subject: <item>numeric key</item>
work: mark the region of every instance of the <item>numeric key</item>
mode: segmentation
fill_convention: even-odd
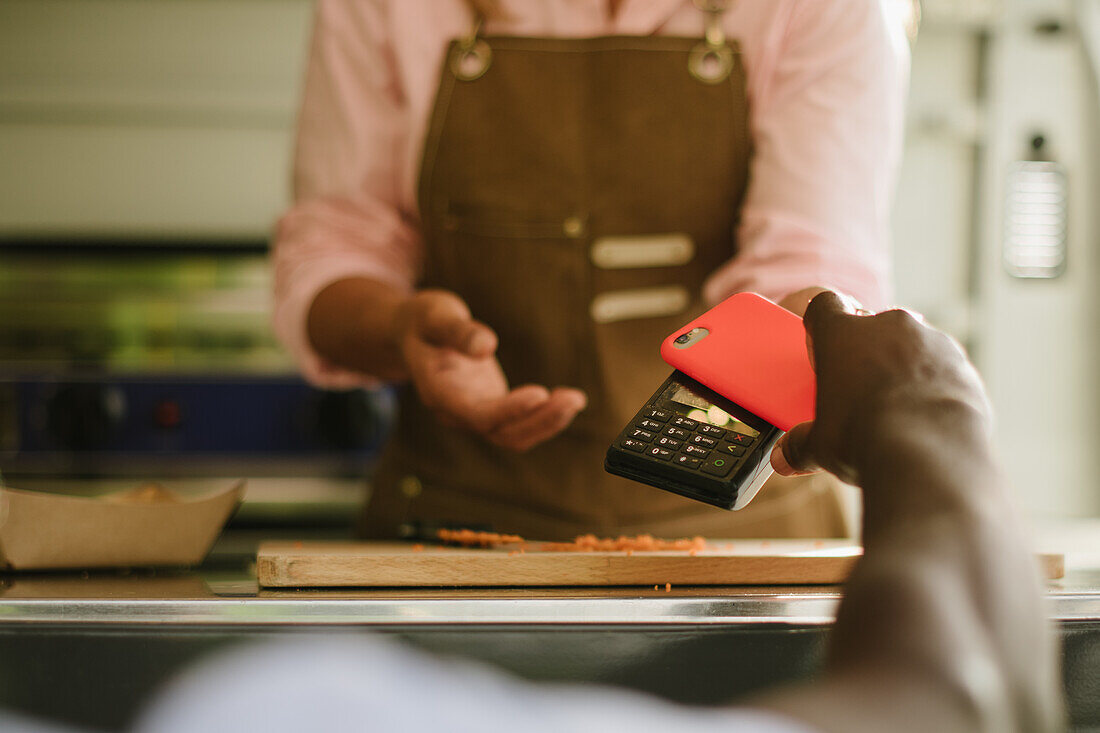
[[[672,451],[677,451],[682,446],[682,442],[666,436],[660,436],[655,442],[655,444]]]
[[[703,435],[697,434],[691,437],[691,442],[699,446],[709,449],[715,448],[718,444],[718,440]]]
[[[713,437],[720,439],[726,435],[726,430],[706,424],[702,424],[699,428],[698,432]]]
[[[699,423],[697,421],[681,416],[677,416],[672,419],[672,424],[689,431],[695,430]]]
[[[689,439],[690,433],[682,429],[671,426],[665,429],[664,434],[668,436],[682,441]]]
[[[671,412],[657,408],[647,408],[641,413],[643,417],[663,423],[668,421],[671,416]]]
[[[650,456],[658,459],[667,461],[671,459],[673,455],[672,451],[667,450],[659,447],[650,447],[647,452]]]

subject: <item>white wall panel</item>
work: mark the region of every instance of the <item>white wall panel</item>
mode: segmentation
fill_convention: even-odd
[[[919,36],[913,50],[913,62],[905,148],[892,222],[897,303],[919,310],[933,322],[964,339],[968,337],[970,302],[970,266],[974,221],[974,194],[977,147],[981,133],[979,99],[980,38],[966,28],[943,24],[926,26]]]
[[[991,62],[992,105],[983,174],[988,183],[982,203],[983,218],[979,288],[980,303],[978,364],[986,379],[999,419],[996,445],[1025,506],[1037,515],[1064,516],[1100,513],[1100,369],[1096,368],[1100,349],[1096,299],[1098,269],[1096,217],[1100,202],[1096,177],[1097,103],[1095,80],[1088,67],[1068,3],[1019,0],[1013,4],[993,39]],[[1051,156],[1066,167],[1069,185],[1068,266],[1064,276],[1053,280],[1013,279],[1003,267],[1001,238],[1006,175],[1012,162],[1028,155],[1028,140],[1039,131],[1049,140]],[[1062,24],[1063,32],[1044,32],[1038,27],[1054,19]]]
[[[245,238],[265,236],[287,199],[289,156],[286,132],[272,129],[100,125],[6,125],[0,125],[4,174],[0,176],[0,231],[9,235],[77,234],[82,235],[144,235]]]
[[[292,131],[309,28],[309,0],[6,0],[0,4],[0,235],[123,235],[264,236],[287,200]]]

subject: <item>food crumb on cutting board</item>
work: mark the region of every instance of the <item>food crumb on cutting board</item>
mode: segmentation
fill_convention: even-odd
[[[593,534],[583,534],[568,542],[542,542],[537,548],[543,552],[623,552],[630,556],[635,552],[672,551],[686,552],[694,556],[706,548],[706,539],[700,536],[670,540],[656,538],[648,534],[633,536],[620,536],[616,538],[600,538]],[[469,530],[450,530],[444,529],[437,532],[437,538],[445,543],[471,547],[494,548],[519,545],[520,554],[524,554],[528,541],[518,535]]]

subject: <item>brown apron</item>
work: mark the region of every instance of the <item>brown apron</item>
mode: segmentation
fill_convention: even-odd
[[[847,529],[829,481],[775,481],[747,508],[734,514],[605,473],[602,460],[608,444],[670,372],[657,351],[661,340],[705,307],[700,295],[704,278],[734,255],[734,231],[747,182],[751,150],[744,72],[736,43],[721,36],[721,10],[704,5],[705,39],[668,37],[526,38],[469,36],[450,45],[423,154],[419,196],[427,265],[424,285],[456,291],[499,336],[498,358],[511,383],[577,387],[587,392],[590,405],[563,434],[521,455],[495,447],[479,436],[442,426],[406,387],[395,434],[379,466],[361,528],[368,537],[393,537],[415,522],[479,525],[540,539],[567,539],[579,533],[738,536],[838,536]]]

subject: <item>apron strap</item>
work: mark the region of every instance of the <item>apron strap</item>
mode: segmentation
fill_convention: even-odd
[[[693,77],[706,84],[717,84],[727,79],[733,68],[733,51],[727,43],[721,24],[722,19],[729,7],[729,0],[694,0],[695,6],[704,13],[704,40],[693,48],[689,56],[689,70]]]
[[[457,79],[463,81],[473,81],[485,74],[492,62],[492,50],[486,41],[478,37],[485,18],[480,12],[476,12],[469,32],[455,46],[450,59],[450,68]]]
[[[721,23],[723,17],[729,8],[730,0],[693,0],[694,4],[704,15],[704,39],[694,47],[689,55],[688,65],[691,75],[699,81],[708,84],[717,84],[726,80],[734,68],[734,52],[727,42]],[[475,11],[470,30],[454,47],[449,62],[452,73],[460,81],[474,81],[486,73],[492,62],[492,51],[488,43],[478,36],[484,23],[484,14]]]

